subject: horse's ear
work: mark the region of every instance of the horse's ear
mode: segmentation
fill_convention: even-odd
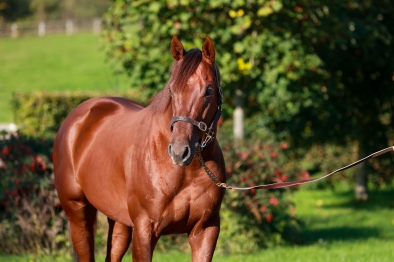
[[[202,47],[202,49],[203,57],[209,61],[210,63],[214,63],[215,59],[215,51],[214,47],[213,42],[209,36],[206,36],[205,42],[204,43]]]
[[[186,52],[182,44],[179,40],[177,36],[178,35],[174,35],[171,42],[171,51],[173,58],[177,61],[179,61],[186,53]]]

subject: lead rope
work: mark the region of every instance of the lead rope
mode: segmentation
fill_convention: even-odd
[[[240,187],[230,186],[225,183],[220,182],[210,169],[206,166],[205,162],[202,157],[201,152],[201,148],[197,146],[196,154],[198,157],[200,162],[207,174],[210,179],[219,187],[230,189],[240,190],[261,189],[270,189],[287,187],[297,185],[304,184],[320,180],[338,172],[342,171],[357,165],[364,161],[378,156],[386,153],[394,151],[394,146],[387,148],[376,152],[351,164],[336,170],[330,173],[320,177],[306,180],[301,180],[286,182],[277,183],[264,185],[259,185],[251,187]]]
[[[216,176],[213,173],[206,165],[205,162],[202,157],[201,152],[201,147],[199,146],[196,151],[197,157],[198,155],[199,160],[207,174],[210,179],[219,187],[230,189],[233,187],[229,186],[225,183],[220,182]]]

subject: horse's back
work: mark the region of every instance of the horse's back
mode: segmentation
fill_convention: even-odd
[[[129,99],[118,97],[100,97],[98,98],[93,98],[86,101],[77,106],[68,116],[63,124],[61,128],[68,122],[72,122],[79,118],[84,118],[88,116],[91,121],[100,120],[100,118],[104,118],[117,113],[120,113],[120,111],[127,111],[132,114],[133,112],[137,112],[144,108],[141,104]]]
[[[101,200],[106,198],[106,206],[112,206],[112,210],[106,215],[111,217],[111,213],[123,214],[120,220],[127,225],[132,224],[128,216],[126,204],[126,192],[123,173],[124,167],[119,159],[123,156],[119,153],[124,151],[124,137],[127,126],[133,120],[133,116],[143,109],[144,107],[136,102],[124,98],[104,97],[87,100],[74,109],[65,120],[59,130],[54,143],[54,163],[55,183],[61,197],[68,200],[77,198],[82,194],[97,208],[104,213]],[[110,196],[104,195],[108,192],[113,192]],[[108,187],[116,190],[104,190]]]
[[[122,114],[126,113],[130,115],[139,111],[144,108],[142,105],[134,101],[125,98],[115,97],[101,97],[87,100],[76,107],[67,117],[62,124],[59,130],[56,138],[65,136],[69,132],[74,129],[82,129],[88,126],[102,121],[106,118],[113,116],[117,114]]]

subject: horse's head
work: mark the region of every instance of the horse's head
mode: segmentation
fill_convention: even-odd
[[[193,49],[186,52],[181,42],[174,36],[171,43],[171,52],[175,61],[168,87],[172,97],[171,102],[173,117],[171,123],[171,128],[172,134],[170,143],[168,147],[168,152],[174,164],[181,166],[185,166],[189,165],[193,158],[197,147],[206,147],[215,136],[216,128],[221,113],[222,93],[219,82],[220,80],[219,72],[215,63],[215,51],[212,40],[207,36],[201,50],[197,49]]]

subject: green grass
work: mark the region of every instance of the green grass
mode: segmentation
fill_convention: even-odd
[[[367,262],[388,262],[393,260],[394,254],[394,193],[389,190],[370,193],[370,199],[366,202],[354,201],[352,190],[341,190],[334,192],[329,190],[317,191],[309,191],[304,189],[293,194],[292,200],[296,203],[298,216],[306,223],[300,227],[300,237],[305,240],[300,245],[279,247],[262,250],[257,253],[232,256],[215,255],[214,261],[223,262],[241,261],[246,262],[262,262],[266,261],[301,262],[315,261],[324,262],[346,262],[350,261]],[[71,258],[52,257],[0,256],[0,261],[20,262],[25,261],[71,261]],[[190,254],[172,253],[154,253],[154,261],[191,261]],[[131,255],[127,255],[122,261],[131,261]],[[98,256],[97,261],[104,261],[104,256]]]
[[[369,200],[365,202],[355,200],[353,197],[353,191],[348,190],[335,192],[329,191],[305,191],[294,194],[294,199],[297,204],[297,211],[300,217],[304,220],[306,224],[303,231],[308,243],[322,241],[326,241],[330,242],[337,241],[355,241],[364,240],[370,238],[390,239],[394,242],[394,193],[391,189],[379,192],[370,192]]]
[[[127,79],[123,76],[116,76],[112,74],[109,66],[105,62],[105,56],[98,36],[91,33],[84,33],[70,36],[64,35],[48,35],[44,37],[33,36],[15,39],[4,38],[0,40],[0,123],[13,121],[10,100],[12,93],[18,91],[103,91],[116,93],[127,90],[129,86]]]

